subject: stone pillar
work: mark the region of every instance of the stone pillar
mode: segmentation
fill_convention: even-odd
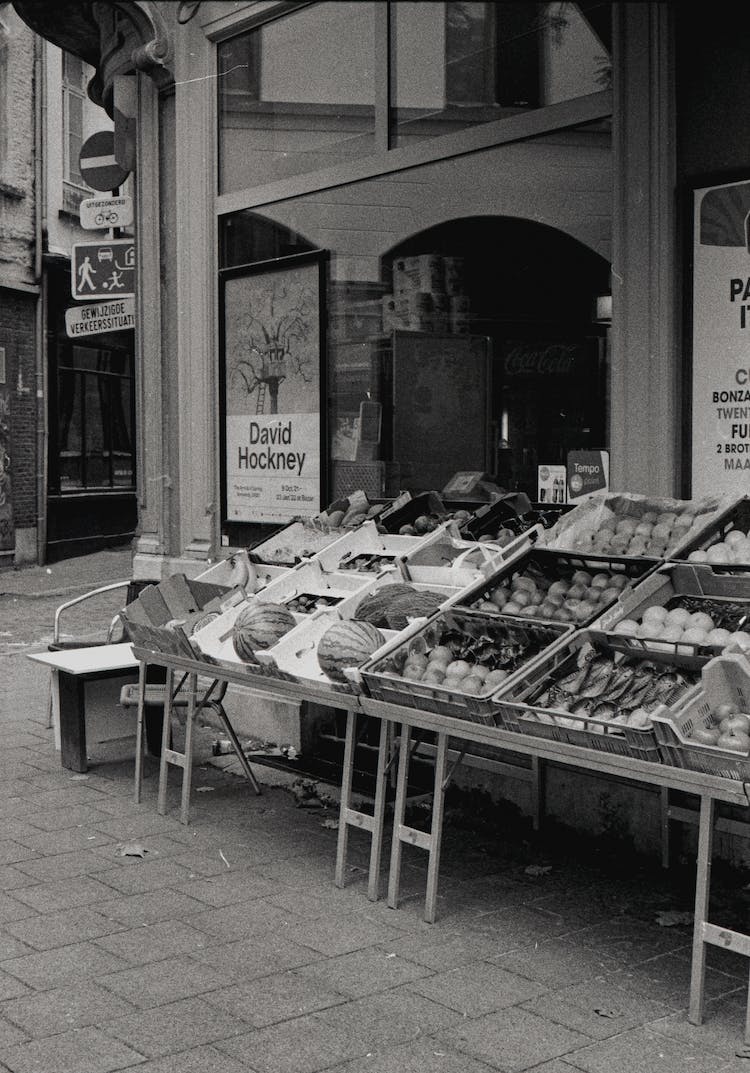
[[[646,494],[673,496],[678,493],[680,474],[679,442],[680,414],[677,388],[680,362],[676,347],[678,317],[675,292],[675,152],[672,54],[673,46],[670,4],[617,3],[613,5],[614,56],[614,101],[613,130],[614,178],[612,287],[613,301],[611,380],[611,480],[613,489]]]

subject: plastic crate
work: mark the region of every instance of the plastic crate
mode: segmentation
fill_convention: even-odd
[[[406,553],[414,551],[439,538],[445,527],[419,536],[410,536],[381,533],[374,522],[369,521],[344,534],[313,557],[312,561],[318,563],[322,570],[330,572],[348,571],[374,573],[384,570],[399,570],[398,561]]]
[[[657,568],[593,622],[589,628],[593,639],[606,642],[618,650],[633,656],[639,655],[685,667],[702,668],[706,663],[724,650],[724,646],[708,645],[621,635],[612,631],[625,619],[639,620],[649,606],[663,606],[669,610],[678,606],[687,606],[690,611],[701,610],[701,601],[706,601],[706,610],[725,604],[728,612],[733,607],[747,601],[747,612],[750,616],[750,575],[734,576],[715,571],[712,566],[700,564],[668,563]]]
[[[659,762],[655,728],[633,727],[591,714],[574,714],[542,700],[548,692],[555,696],[554,682],[569,674],[582,670],[587,661],[597,655],[603,655],[612,661],[618,676],[613,681],[622,688],[622,669],[652,662],[627,659],[607,645],[593,642],[587,630],[575,634],[561,647],[544,655],[498,699],[497,714],[499,724],[509,730],[606,752]],[[623,713],[642,706],[635,695],[622,695]],[[605,695],[592,699],[591,706],[595,712],[597,702],[608,699]],[[690,675],[686,675],[685,694],[691,686]]]
[[[403,555],[398,561],[400,571],[405,580],[465,587],[471,586],[497,572],[501,565],[512,561],[524,552],[537,537],[537,530],[532,530],[515,538],[512,542],[504,546],[481,541],[464,540],[456,538],[448,527],[442,533],[412,552]]]
[[[474,539],[495,538],[500,528],[509,529],[516,534],[522,533],[540,524],[544,529],[551,528],[562,515],[572,509],[574,505],[560,504],[556,505],[540,503],[532,503],[524,493],[509,493],[508,495],[476,510],[471,518],[461,526],[462,535]]]
[[[487,598],[497,585],[520,574],[555,581],[569,581],[577,571],[584,571],[590,575],[606,571],[627,579],[628,589],[657,568],[660,561],[618,557],[590,557],[570,552],[554,552],[544,548],[532,547],[525,552],[521,551],[509,562],[503,562],[493,575],[488,575],[470,587],[459,601],[460,605],[470,609],[470,604],[483,597]],[[605,608],[613,605],[617,598],[614,594],[606,602],[597,604],[594,612],[582,618],[565,620],[579,628],[584,627],[600,615]],[[538,615],[523,616],[524,621],[528,617],[542,621],[563,621]],[[498,608],[496,614],[503,615],[502,608]],[[606,591],[598,590],[599,597]],[[483,613],[493,613],[483,608]]]
[[[686,560],[695,555],[695,562],[708,562],[700,557],[700,553],[724,540],[731,531],[738,530],[746,534],[750,531],[750,496],[745,496],[721,512],[688,541],[684,542],[681,548],[669,557],[678,560]],[[750,559],[746,561],[733,563],[710,563],[711,567],[718,573],[741,573],[750,571]]]
[[[341,573],[328,573],[323,570],[318,561],[314,560],[300,564],[295,568],[285,571],[283,575],[270,582],[256,594],[260,602],[287,605],[304,595],[321,598],[329,601],[331,606],[339,605],[356,594],[368,591],[374,580],[374,576],[352,571]],[[296,606],[289,609],[294,613],[306,614],[310,612]]]
[[[615,526],[627,519],[637,524],[646,515],[674,514],[680,516],[673,523],[658,557],[664,559],[678,554],[683,547],[726,509],[731,498],[726,496],[706,497],[699,500],[681,500],[646,496],[634,494],[605,492],[592,494],[579,503],[568,513],[562,516],[545,535],[545,546],[555,550],[568,550],[597,554],[602,550],[597,544],[597,539],[607,526]],[[605,554],[627,554],[627,550],[607,547]]]
[[[750,781],[750,756],[713,745],[696,743],[690,739],[691,732],[698,726],[709,727],[712,722],[712,711],[720,704],[729,703],[746,712],[750,712],[750,665],[744,657],[737,655],[724,655],[715,658],[704,667],[700,684],[684,698],[681,704],[670,709],[660,708],[651,714],[663,762],[685,769],[745,782]]]
[[[405,501],[396,500],[393,506],[382,511],[377,520],[381,530],[393,534],[398,534],[401,527],[405,525],[412,525],[421,516],[432,517],[441,521],[448,521],[456,510],[467,511],[471,514],[482,505],[481,501],[456,501],[445,499],[437,491],[427,491],[412,496]]]
[[[302,561],[311,558],[323,549],[341,538],[341,529],[329,529],[311,520],[296,520],[278,529],[270,536],[248,549],[248,556],[251,562],[279,566],[293,567]]]
[[[364,691],[375,700],[495,726],[496,697],[510,687],[530,662],[559,644],[572,632],[571,627],[560,624],[521,623],[464,611],[449,607],[425,621],[414,623],[375,659],[369,660],[360,670]],[[476,641],[486,637],[488,645],[505,644],[513,646],[506,662],[497,665],[509,672],[502,684],[476,694],[463,693],[442,686],[404,679],[396,674],[392,668],[402,668],[408,655],[414,651],[427,651],[445,639],[455,628]]]

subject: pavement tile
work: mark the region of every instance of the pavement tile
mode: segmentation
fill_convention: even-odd
[[[109,1073],[129,1067],[142,1068],[142,1056],[128,1047],[109,1038],[95,1028],[88,1027],[79,1030],[67,1031],[57,1035],[9,1047],[2,1055],[2,1059],[14,1073]]]
[[[553,988],[578,983],[590,978],[615,971],[619,963],[607,955],[604,950],[584,947],[563,938],[527,944],[516,949],[489,958],[502,968],[532,980],[538,980]]]
[[[176,858],[185,853],[185,843],[164,832],[160,833],[151,833],[143,837],[134,836],[134,840],[140,841],[146,851],[146,858],[136,858],[118,855],[118,847],[132,839],[128,837],[113,841],[109,840],[98,845],[92,845],[91,853],[122,868],[136,866],[144,860],[153,860],[159,858]]]
[[[55,789],[40,790],[28,796],[27,800],[29,808],[39,813],[56,810],[61,812],[79,805],[90,805],[98,795],[91,788],[84,784],[78,784]]]
[[[0,841],[0,865],[11,864],[15,863],[38,856],[38,850],[11,840],[4,839]]]
[[[350,912],[289,924],[284,930],[284,935],[292,940],[329,956],[347,953],[360,948],[395,941],[402,933],[398,930],[371,919],[365,912]]]
[[[699,1025],[694,1025],[689,1022],[684,1010],[651,1022],[649,1028],[655,1032],[669,1036],[702,1050],[709,1050],[724,1060],[746,1071],[748,1067],[747,1059],[735,1059],[735,1052],[743,1046],[747,1000],[744,988],[737,996],[728,996],[705,1003],[703,1022]]]
[[[139,865],[131,868],[119,866],[96,872],[96,879],[108,887],[127,895],[152,892],[168,887],[175,888],[177,884],[184,882],[187,874],[185,869],[170,858],[160,859],[150,859],[148,854],[145,858],[135,858]],[[111,889],[108,894],[111,898]]]
[[[683,947],[690,946],[690,939],[679,929],[662,927],[633,918],[623,916],[577,931],[570,939],[574,942],[591,948],[600,949],[628,964],[635,964],[652,958],[663,953],[673,952]]]
[[[344,1002],[344,996],[325,986],[318,980],[309,978],[299,970],[286,971],[249,981],[243,981],[204,996],[206,1002],[230,1013],[256,1028],[263,1027],[302,1016]]]
[[[550,992],[523,1004],[524,1009],[597,1039],[603,1039],[647,1023],[667,1014],[671,1009],[667,1003],[653,1000],[614,985],[611,979],[598,978]]]
[[[360,1042],[349,1035],[345,1029],[337,1029],[317,1019],[317,1015],[309,1015],[253,1031],[216,1044],[216,1049],[248,1065],[256,1073],[314,1073],[366,1052]]]
[[[396,951],[399,956],[438,971],[487,959],[499,950],[491,938],[444,926],[439,921],[433,925],[421,921],[421,927],[413,932],[398,938],[393,938],[383,948],[389,951]]]
[[[0,1003],[12,999],[29,994],[30,990],[28,987],[15,977],[0,969]]]
[[[247,1023],[221,1008],[207,1004],[203,996],[199,999],[191,998],[148,1009],[109,1021],[103,1029],[109,1035],[150,1058],[158,1057],[199,1046],[247,1032]]]
[[[32,910],[42,913],[53,912],[79,906],[94,905],[111,896],[111,888],[89,876],[73,876],[56,882],[35,884],[25,888],[18,889],[13,892],[13,897]],[[2,895],[0,895],[0,920],[2,917]]]
[[[575,1069],[591,1073],[675,1073],[731,1073],[714,1052],[681,1040],[672,1039],[648,1027],[640,1027],[629,1032],[612,1037],[575,1052],[568,1057]]]
[[[5,931],[38,950],[57,948],[105,935],[120,929],[118,924],[89,907],[78,907],[73,909],[36,916],[21,921],[6,923]]]
[[[153,924],[160,920],[175,919],[184,919],[197,912],[204,906],[202,902],[168,888],[146,892],[141,894],[125,895],[100,901],[97,908],[104,915],[124,926],[133,926]]]
[[[29,877],[39,882],[52,882],[78,876],[93,874],[99,874],[107,865],[92,849],[86,848],[55,854],[54,856],[38,857],[20,862],[14,868],[20,873],[25,874],[25,883],[29,884]]]
[[[218,908],[205,909],[192,915],[187,919],[190,924],[222,941],[246,938],[252,935],[278,931],[286,933],[287,927],[295,921],[288,913],[264,899],[256,899],[251,901]]]
[[[275,884],[247,869],[226,871],[213,876],[185,880],[183,872],[183,880],[175,889],[216,908],[243,902],[273,894],[276,889]]]
[[[496,1069],[455,1049],[448,1049],[445,1041],[428,1038],[422,1038],[385,1050],[380,1049],[335,1067],[335,1073],[490,1073]],[[567,1067],[566,1073],[574,1073],[571,1067]]]
[[[29,1037],[22,1029],[5,1018],[0,1015],[0,1070],[4,1070],[8,1067],[2,1064],[1,1056],[5,1055],[8,1049],[17,1045],[28,1041]]]
[[[518,1007],[512,1007],[469,1021],[465,1021],[443,1036],[466,1053],[502,1070],[506,1073],[515,1073],[585,1046],[591,1040],[582,1034],[546,1020]],[[635,1066],[628,1073],[643,1072]]]
[[[196,950],[193,955],[197,962],[211,967],[224,974],[225,979],[252,979],[308,964],[321,957],[320,953],[292,941],[284,935],[271,933],[265,934],[259,933],[251,937],[221,944],[210,944]]]
[[[46,831],[56,831],[66,828],[84,826],[91,827],[106,817],[105,813],[99,809],[97,800],[97,808],[88,802],[64,808],[44,811],[35,811],[29,817],[29,823],[33,826]]]
[[[37,991],[59,987],[68,982],[74,983],[83,979],[92,979],[125,967],[127,962],[92,942],[74,944],[57,949],[25,954],[2,962],[2,969]]]
[[[461,1022],[462,1017],[454,1011],[415,992],[409,984],[401,987],[371,995],[325,1010],[315,1016],[320,1020],[346,1031],[350,1039],[359,1041],[363,1053],[395,1045],[425,1034],[442,1033]]]
[[[690,976],[690,962],[680,957],[668,954],[656,957],[635,965],[620,965],[611,978],[619,985],[640,994],[666,1002],[675,1009],[686,1008],[689,1000]],[[746,985],[746,981],[708,967],[705,972],[704,994],[708,999],[729,994]]]
[[[226,977],[220,972],[185,955],[180,955],[144,965],[135,966],[101,977],[99,982],[104,987],[141,1008],[156,1006],[212,991],[226,985]]]
[[[250,1066],[230,1058],[210,1045],[153,1060],[148,1060],[136,1066],[138,1073],[256,1073]]]
[[[430,975],[430,970],[398,956],[396,952],[378,948],[369,947],[341,955],[323,959],[298,970],[300,975],[308,977],[347,997],[356,998],[418,980],[422,977]]]
[[[105,845],[111,840],[104,834],[92,827],[77,827],[54,831],[40,831],[24,836],[24,844],[30,848],[27,856],[51,855],[89,848],[95,845]]]
[[[133,1005],[93,983],[83,980],[70,980],[63,986],[38,992],[3,1002],[0,1008],[2,1015],[24,1030],[30,1038],[35,1039],[53,1035],[76,1028],[98,1025],[105,1021],[133,1012]]]
[[[129,965],[143,965],[179,954],[189,954],[201,947],[213,942],[213,938],[181,921],[167,920],[106,935],[96,939],[96,945],[100,947]]]
[[[0,893],[0,924],[21,920],[34,915],[37,909],[25,903],[30,891],[35,887],[31,885],[27,887],[18,887],[10,894]]]
[[[7,959],[18,958],[33,952],[32,948],[18,939],[8,934],[0,927],[0,964]]]
[[[487,962],[476,962],[432,975],[411,984],[411,990],[469,1017],[477,1017],[508,1006],[516,1005],[538,996],[545,991],[545,984],[525,979]]]

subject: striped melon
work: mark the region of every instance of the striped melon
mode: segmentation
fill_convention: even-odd
[[[318,663],[325,674],[334,681],[346,682],[343,670],[350,667],[357,667],[367,660],[386,640],[380,630],[370,623],[347,620],[334,622],[320,638],[317,650]]]
[[[286,633],[296,625],[296,621],[292,613],[284,606],[272,603],[257,602],[249,605],[238,614],[233,627],[232,640],[234,651],[241,660],[251,663],[254,659],[254,649],[268,649],[282,638]]]

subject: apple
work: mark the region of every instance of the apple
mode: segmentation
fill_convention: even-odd
[[[715,628],[714,620],[707,613],[698,611],[700,612],[695,612],[691,615],[689,625],[692,627],[702,628],[707,633]]]
[[[722,718],[719,723],[719,728],[723,734],[731,733],[750,735],[750,716],[743,713],[736,713]]]
[[[721,628],[716,628],[707,633],[706,642],[711,645],[721,646],[722,647],[727,645],[731,639],[731,634],[728,630]]]
[[[446,667],[446,677],[462,677],[471,672],[471,666],[466,660],[454,660]]]
[[[617,634],[628,636],[637,636],[639,629],[639,625],[635,620],[629,619],[624,619],[615,625],[613,632]]]
[[[484,681],[485,689],[491,689],[501,684],[508,675],[508,671],[502,669],[498,669],[488,673]]]
[[[591,584],[592,578],[591,574],[586,571],[580,570],[576,570],[573,574],[571,579],[574,585],[577,584],[587,587]]]
[[[586,594],[586,586],[579,583],[574,583],[567,592],[567,600],[579,600],[584,598]]]
[[[721,703],[711,712],[715,721],[719,722],[723,719],[735,714],[736,714],[737,710],[736,706],[730,703]]]
[[[509,594],[506,588],[502,586],[497,586],[491,593],[489,598],[491,602],[499,608],[504,607],[510,599]]]
[[[590,587],[596,589],[605,590],[611,586],[611,576],[607,573],[600,572],[594,575],[591,580]]]
[[[438,645],[430,651],[428,658],[429,662],[434,662],[438,661],[442,663],[446,666],[453,660],[453,654],[451,650],[448,646]]]
[[[549,588],[547,594],[548,597],[558,596],[565,597],[570,587],[569,583],[563,580],[559,580],[552,583]]]
[[[740,730],[735,731],[729,730],[720,734],[716,744],[722,748],[746,754],[750,753],[750,736],[746,733]]]
[[[661,605],[651,605],[646,608],[643,614],[642,618],[644,622],[648,620],[653,620],[662,623],[666,618],[668,613],[666,608]]]

